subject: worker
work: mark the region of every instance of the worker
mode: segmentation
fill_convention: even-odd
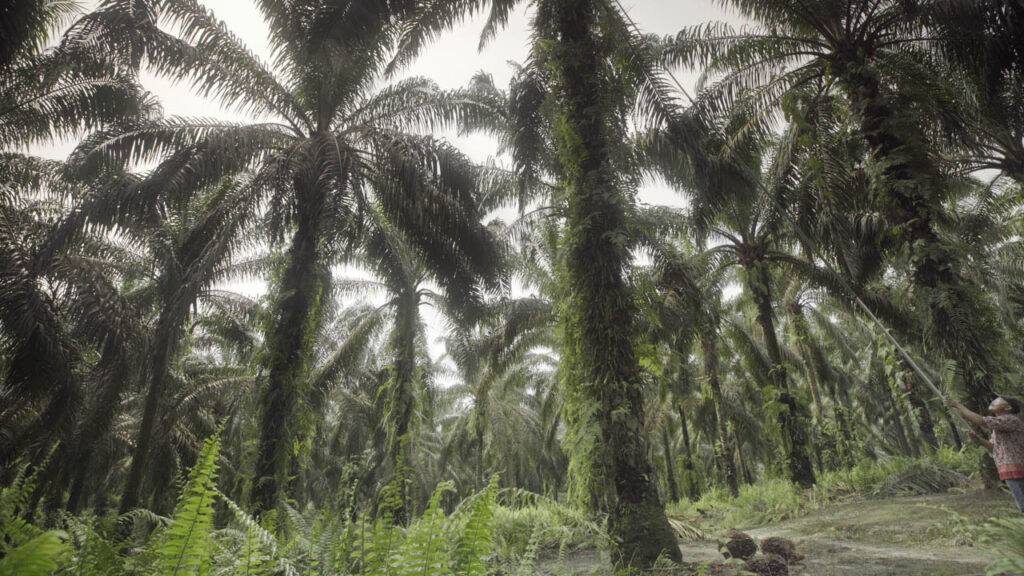
[[[1000,479],[1006,484],[1013,496],[1019,510],[1024,514],[1024,422],[1019,417],[1021,410],[1021,403],[1017,399],[999,395],[987,407],[992,416],[981,416],[954,400],[943,397],[943,403],[947,406],[958,409],[971,423],[993,431],[990,439],[985,439],[972,430],[968,430],[968,435],[991,453],[998,470]]]

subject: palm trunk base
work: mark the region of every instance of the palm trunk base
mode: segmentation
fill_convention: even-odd
[[[618,568],[633,566],[650,567],[660,557],[678,562],[682,562],[682,555],[675,535],[665,515],[664,509],[660,502],[647,500],[633,503],[620,500],[610,514],[608,528],[609,536],[615,544],[612,548],[612,562]]]

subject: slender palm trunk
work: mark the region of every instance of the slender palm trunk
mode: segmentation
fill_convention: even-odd
[[[900,408],[898,400],[895,395],[895,392],[891,387],[887,396],[890,407],[891,417],[895,427],[897,440],[901,451],[904,455],[914,455],[916,451],[910,442],[903,419],[903,412]]]
[[[740,441],[738,433],[734,433],[732,436],[732,440],[735,445],[735,449],[739,466],[738,467],[739,471],[742,476],[744,483],[748,485],[753,484],[753,478],[750,469],[746,464],[746,460],[743,454],[742,445]]]
[[[393,470],[395,486],[399,494],[393,514],[393,519],[396,524],[405,525],[409,519],[409,496],[407,488],[411,449],[410,428],[413,416],[414,404],[415,368],[415,340],[418,329],[418,305],[416,287],[414,287],[398,296],[399,302],[396,318],[395,336],[393,341],[395,357],[389,393],[389,404],[388,408],[393,428],[389,444],[389,449]]]
[[[168,298],[158,320],[157,329],[153,342],[153,353],[149,377],[149,385],[143,411],[143,415],[137,435],[131,464],[122,497],[119,506],[119,513],[124,514],[139,506],[142,481],[146,471],[159,410],[163,396],[170,364],[177,352],[184,318],[172,298]]]
[[[275,320],[267,337],[268,362],[268,383],[261,400],[261,421],[256,476],[251,501],[258,513],[265,513],[276,509],[283,502],[288,490],[288,476],[291,466],[295,428],[294,417],[301,401],[301,383],[308,369],[314,340],[319,327],[320,305],[324,283],[321,277],[318,247],[322,200],[322,193],[315,190],[306,191],[302,183],[297,183],[299,211],[296,228],[278,289]]]
[[[680,419],[681,431],[684,449],[685,494],[688,498],[695,499],[699,497],[700,491],[700,485],[698,481],[690,437],[688,420],[683,409],[680,405],[677,409]]]
[[[939,446],[935,431],[933,417],[924,399],[915,375],[911,372],[904,370],[900,379],[907,396],[908,401],[922,437],[928,447],[933,451],[937,450]]]
[[[757,318],[762,330],[765,345],[771,365],[771,375],[773,384],[780,394],[779,402],[786,408],[780,411],[780,425],[784,437],[785,451],[790,478],[800,486],[809,487],[815,483],[815,475],[808,451],[808,441],[805,429],[801,426],[796,398],[791,394],[787,370],[783,361],[774,323],[774,312],[771,300],[770,281],[764,262],[756,261],[745,264],[747,271],[747,286],[757,306]]]
[[[661,426],[661,437],[665,462],[666,473],[669,491],[669,497],[672,502],[676,502],[680,500],[680,492],[675,473],[675,465],[669,432],[667,426]]]
[[[736,468],[732,449],[728,434],[728,428],[725,418],[724,402],[719,375],[719,359],[717,349],[717,329],[710,327],[701,332],[702,359],[704,375],[712,392],[719,438],[716,447],[716,454],[722,465],[728,490],[733,497],[738,496],[738,482]]]
[[[483,384],[478,384],[474,405],[474,428],[476,448],[476,474],[477,488],[481,490],[484,486],[484,460],[485,438],[486,398],[486,392],[483,388]]]
[[[554,0],[552,25],[557,35],[554,62],[560,77],[563,119],[558,136],[559,154],[567,196],[566,269],[569,296],[563,316],[569,385],[565,412],[570,425],[571,471],[591,505],[608,512],[609,535],[615,544],[612,553],[615,566],[649,567],[662,553],[678,561],[681,557],[654,480],[645,431],[644,400],[639,368],[633,345],[636,310],[623,276],[626,254],[616,239],[625,233],[625,199],[615,182],[610,158],[615,109],[608,102],[607,46],[597,38],[597,6],[594,0]]]
[[[950,431],[954,444],[954,448],[958,451],[962,450],[963,446],[962,439],[960,435],[958,427],[948,412],[944,412],[944,418]]]
[[[820,426],[824,421],[821,393],[820,391],[822,376],[818,360],[811,349],[811,333],[803,312],[803,305],[794,299],[789,302],[788,308],[799,351],[807,371],[809,388],[811,392],[816,423]]]

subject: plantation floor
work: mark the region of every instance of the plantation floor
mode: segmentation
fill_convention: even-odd
[[[996,553],[986,548],[969,544],[974,540],[974,526],[994,517],[1017,514],[1010,494],[996,490],[975,490],[965,493],[851,501],[818,509],[806,515],[774,524],[743,530],[758,540],[771,536],[782,536],[793,540],[799,552],[807,556],[803,562],[791,567],[791,574],[809,576],[980,576]],[[546,565],[547,573],[604,574],[593,551],[581,552],[565,561],[561,567]],[[721,559],[714,539],[681,543],[685,563],[695,569],[701,562]],[[711,535],[728,527],[715,526],[706,520],[702,527]]]

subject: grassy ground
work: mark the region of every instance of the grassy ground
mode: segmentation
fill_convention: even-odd
[[[1010,495],[1001,490],[972,490],[967,492],[922,496],[856,500],[825,506],[804,515],[768,525],[745,529],[747,533],[759,540],[771,536],[780,536],[792,539],[806,560],[791,568],[791,574],[811,576],[968,576],[983,575],[985,566],[995,557],[993,551],[973,544],[976,538],[973,527],[993,518],[1018,514]],[[707,534],[707,539],[680,544],[685,562],[694,568],[703,562],[721,559],[714,537],[729,528],[712,515],[694,522]],[[542,567],[547,574],[609,574],[594,551],[583,551],[560,562],[548,562]]]

